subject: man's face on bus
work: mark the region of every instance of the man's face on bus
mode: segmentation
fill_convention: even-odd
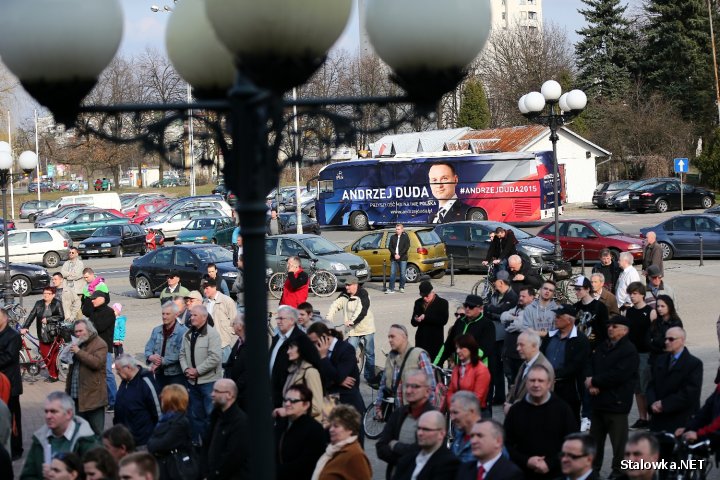
[[[455,191],[458,180],[458,176],[454,174],[448,165],[440,164],[438,165],[433,165],[429,171],[429,181],[434,197],[439,200],[449,200],[455,195]]]

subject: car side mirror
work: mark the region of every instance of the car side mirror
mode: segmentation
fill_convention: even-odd
[[[588,239],[595,239],[599,238],[597,236],[593,234],[590,234],[585,237]]]
[[[298,251],[297,256],[300,258],[309,259],[310,257],[308,253],[303,251],[299,252]]]

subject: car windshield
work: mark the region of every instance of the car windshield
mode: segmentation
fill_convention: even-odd
[[[316,255],[323,255],[337,253],[341,253],[343,250],[339,247],[333,243],[321,237],[307,237],[307,238],[298,239],[306,248]]]
[[[186,230],[202,230],[213,229],[219,220],[215,218],[201,218],[192,221],[187,225]]]
[[[615,227],[607,222],[601,221],[594,221],[589,224],[602,236],[622,235],[624,233]]]
[[[494,232],[497,227],[501,227],[507,230],[512,230],[517,240],[521,240],[530,238],[534,237],[534,236],[518,228],[512,226],[508,224],[500,222],[494,222],[486,225],[490,230]]]
[[[121,236],[121,226],[103,226],[105,227],[100,227],[90,236],[94,237],[117,236]]]
[[[192,250],[197,257],[205,263],[213,263],[232,262],[233,258],[232,252],[220,246],[206,246],[208,247],[197,248]]]
[[[126,207],[132,204],[136,201],[137,197],[133,196],[134,197],[128,197],[121,199],[121,205],[122,207]]]

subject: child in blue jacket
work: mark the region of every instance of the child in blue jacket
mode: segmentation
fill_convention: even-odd
[[[115,313],[116,317],[113,340],[113,352],[115,358],[124,353],[123,344],[125,339],[126,325],[126,316],[121,315],[122,307],[121,303],[115,303],[111,306]]]

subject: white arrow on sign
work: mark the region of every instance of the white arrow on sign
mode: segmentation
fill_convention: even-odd
[[[683,171],[684,169],[685,164],[683,160],[680,160],[678,163],[678,164],[680,171]]]

